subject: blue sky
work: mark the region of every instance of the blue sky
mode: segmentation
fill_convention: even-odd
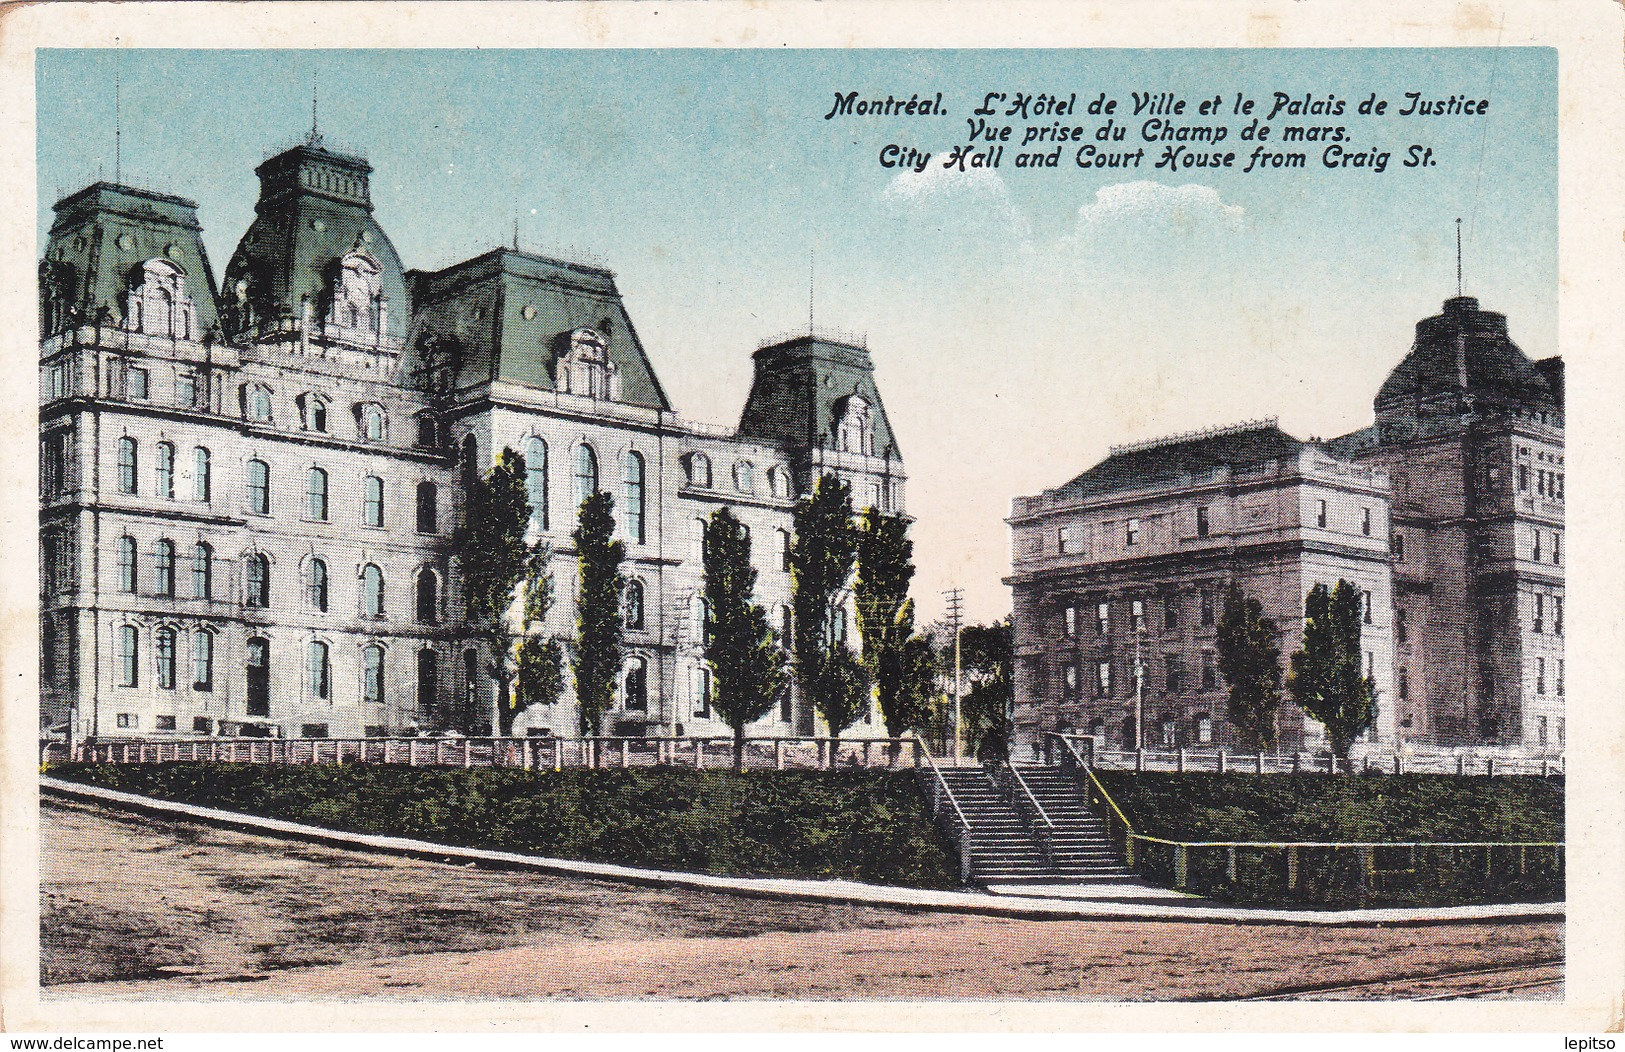
[[[312,79],[319,87],[321,133],[371,161],[376,212],[409,267],[438,268],[510,240],[516,216],[523,248],[589,257],[612,267],[661,378],[683,415],[717,423],[737,420],[758,342],[807,325],[809,252],[816,253],[816,324],[866,334],[910,473],[922,613],[936,616],[941,588],[964,586],[972,618],[1007,612],[1009,499],[1062,483],[1106,454],[1109,444],[1273,414],[1296,435],[1336,435],[1367,423],[1376,387],[1408,349],[1414,324],[1455,292],[1455,218],[1463,218],[1465,291],[1508,315],[1513,338],[1534,358],[1557,354],[1556,55],[1551,49],[858,51],[854,50],[336,51],[40,51],[38,69],[39,230],[42,240],[55,199],[113,171],[114,65],[122,82],[122,180],[197,200],[217,276],[252,217],[256,164],[309,129]],[[1140,170],[1079,169],[1064,146],[1059,169],[1016,169],[1012,146],[997,171],[886,170],[876,160],[888,142],[932,151],[934,163],[968,139],[966,119],[988,91],[1116,97],[1128,147],[1147,147]],[[1229,109],[1237,91],[1269,109],[1275,94],[1346,101],[1344,116],[1272,122],[1346,126],[1349,150],[1390,150],[1386,172],[1326,170],[1312,144],[1305,170],[1241,174],[1251,149]],[[1181,124],[1229,124],[1237,169],[1159,170],[1130,109],[1130,92],[1170,91],[1191,101]],[[826,117],[837,90],[869,97],[943,92],[947,118]],[[1484,116],[1398,117],[1409,93],[1491,99]],[[1434,147],[1434,166],[1400,167],[1410,143]],[[1360,117],[1353,109],[1371,92],[1391,103],[1385,117]],[[1215,93],[1226,99],[1222,119],[1191,112]],[[1102,119],[1081,112],[1063,122],[1093,129]]]

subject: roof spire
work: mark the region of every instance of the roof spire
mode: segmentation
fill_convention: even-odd
[[[321,143],[321,137],[319,133],[318,112],[318,105],[319,97],[317,73],[313,70],[312,79],[311,126],[307,142],[311,145],[315,145]]]
[[[1462,252],[1461,229],[1462,220],[1459,216],[1456,220],[1456,271],[1457,297],[1462,297]]]
[[[115,36],[115,160],[114,183],[121,184],[121,54],[118,48],[119,38]]]

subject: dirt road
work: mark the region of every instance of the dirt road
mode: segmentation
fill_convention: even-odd
[[[42,809],[42,979],[47,997],[190,1000],[275,999],[922,999],[1209,1000],[1466,968],[1488,968],[1561,957],[1562,922],[1532,921],[1385,929],[1006,919],[832,904],[775,902],[699,891],[654,889],[350,852],[47,800]]]

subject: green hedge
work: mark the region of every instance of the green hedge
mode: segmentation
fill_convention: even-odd
[[[669,768],[544,771],[407,767],[397,765],[289,766],[217,763],[164,763],[137,765],[64,764],[50,767],[55,777],[160,798],[333,828],[570,859],[725,875],[844,879],[927,888],[959,886],[954,850],[936,830],[909,773],[859,769],[807,772],[709,771]]]
[[[1564,840],[1563,784],[1532,778],[1461,778],[1429,775],[1371,776],[1190,774],[1099,772],[1102,781],[1139,833],[1179,841],[1560,842]],[[1354,849],[1298,849],[1295,881],[1289,881],[1284,850],[1236,848],[1233,865],[1227,848],[1187,848],[1184,888],[1219,899],[1254,904],[1334,906],[1433,906],[1499,902],[1560,901],[1564,896],[1563,856],[1549,848],[1462,848],[1378,849],[1366,856]],[[1136,868],[1149,879],[1168,885],[1176,884],[1175,848],[1141,843]]]

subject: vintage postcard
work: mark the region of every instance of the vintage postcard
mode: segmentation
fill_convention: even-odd
[[[14,1032],[464,1028],[487,1022],[542,1028],[1600,1030],[1620,1027],[1620,789],[1617,336],[1621,12],[1613,5],[388,4],[44,5],[5,11],[7,420],[17,449],[7,480],[5,1023]]]

